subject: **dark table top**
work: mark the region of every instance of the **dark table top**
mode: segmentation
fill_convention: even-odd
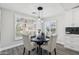
[[[45,36],[44,38],[33,36],[31,36],[31,41],[48,41],[50,37],[49,36]]]
[[[42,45],[43,43],[47,43],[49,41],[49,37],[42,39],[35,36],[32,36],[31,39],[31,41],[37,43],[38,45]]]

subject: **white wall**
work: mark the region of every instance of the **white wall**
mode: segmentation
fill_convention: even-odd
[[[1,22],[2,20],[1,27],[1,38],[0,42],[1,40],[0,45],[0,51],[5,49],[17,46],[23,44],[23,41],[21,40],[15,40],[15,20],[14,16],[16,12],[9,10],[5,9],[1,9],[1,15],[2,13],[1,18]],[[22,15],[27,17],[27,15],[23,14]],[[21,14],[20,12],[19,14]]]
[[[22,42],[21,40],[19,41],[15,41],[14,38],[15,40],[15,35],[14,31],[15,27],[14,26],[15,23],[14,20],[15,22],[14,17],[14,13],[11,11],[4,9],[2,9],[1,12],[2,12],[1,21],[2,21],[1,28],[1,39],[0,46],[1,44],[0,49],[2,49],[6,48],[12,45],[16,45]]]
[[[1,39],[1,8],[0,10],[0,41]]]

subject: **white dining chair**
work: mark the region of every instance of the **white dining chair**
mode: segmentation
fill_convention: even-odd
[[[29,51],[28,52],[29,55],[32,49],[37,47],[37,45],[33,42],[31,42],[31,40],[30,35],[23,35],[24,48],[23,53],[24,54],[25,54],[25,50]]]
[[[53,34],[49,39],[48,43],[43,45],[42,44],[42,49],[44,49],[48,51],[50,55],[51,55],[54,50],[55,56],[56,54],[56,43],[57,35],[53,36]]]

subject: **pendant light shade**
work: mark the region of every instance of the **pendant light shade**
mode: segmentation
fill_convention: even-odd
[[[39,6],[41,7],[37,7],[37,8],[39,11],[43,10],[43,7]]]

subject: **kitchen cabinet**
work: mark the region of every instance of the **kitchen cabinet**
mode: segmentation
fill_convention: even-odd
[[[79,35],[71,34],[66,34],[65,37],[64,47],[77,51],[79,51]]]
[[[74,27],[79,27],[79,8],[75,9],[73,9],[72,12],[72,23]]]

